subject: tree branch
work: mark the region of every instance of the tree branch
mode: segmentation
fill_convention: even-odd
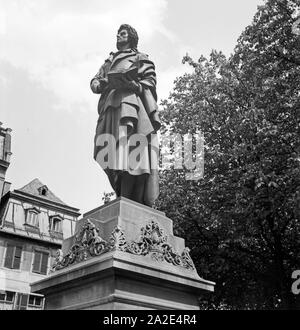
[[[279,51],[280,50],[275,49],[274,51],[274,55],[278,58],[279,58],[288,62],[294,64],[298,66],[300,66],[300,60],[288,56]]]

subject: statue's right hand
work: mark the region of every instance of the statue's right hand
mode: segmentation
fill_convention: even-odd
[[[97,79],[96,78],[92,80],[91,84],[91,88],[94,93],[99,94],[103,92],[106,88],[108,85],[108,80],[107,78],[103,78]]]
[[[107,85],[108,83],[108,78],[102,78],[100,79],[99,80],[100,84],[103,85]]]
[[[99,87],[98,87],[100,92],[103,93],[106,88],[107,88],[108,84],[108,79],[106,78],[100,78],[99,81]]]
[[[98,79],[93,79],[90,86],[93,92],[94,93],[99,94],[100,92],[100,81],[99,83]]]

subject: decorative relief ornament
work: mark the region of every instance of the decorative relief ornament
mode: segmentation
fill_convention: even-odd
[[[154,260],[162,262],[165,261],[176,266],[181,266],[190,270],[195,270],[194,264],[189,254],[189,249],[185,248],[181,255],[175,252],[170,244],[167,243],[167,237],[159,226],[158,223],[153,220],[144,227],[141,228],[141,234],[138,241],[127,242],[125,235],[121,228],[118,226],[115,227],[108,242],[102,239],[99,235],[99,229],[93,224],[88,219],[79,232],[75,237],[75,242],[65,256],[62,255],[62,251],[58,250],[56,258],[51,270],[52,271],[58,270],[66,267],[72,264],[83,261],[89,258],[100,255],[111,250],[116,250],[136,255],[140,255],[144,256],[148,255]]]
[[[62,251],[58,252],[54,263],[52,267],[51,271],[53,271],[64,268],[74,263],[83,261],[91,257],[101,255],[101,254],[110,250],[110,245],[98,235],[99,230],[89,219],[87,221],[82,227],[78,234],[75,237],[75,241],[65,256],[62,256]]]
[[[110,243],[111,249],[115,249],[120,251],[127,252],[128,247],[127,242],[125,236],[123,232],[119,226],[116,226],[113,231],[110,238]]]
[[[160,261],[165,261],[172,264],[176,266],[181,266],[188,269],[195,270],[195,267],[191,258],[189,254],[189,249],[185,248],[181,256],[174,251],[171,245],[167,241],[167,237],[157,223],[152,220],[151,222],[141,229],[141,234],[139,242],[134,242],[134,241],[129,244],[129,248],[127,252],[135,254],[144,255],[150,255],[153,260]]]

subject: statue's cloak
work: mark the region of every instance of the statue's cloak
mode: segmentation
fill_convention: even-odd
[[[136,175],[147,174],[147,180],[144,193],[144,203],[151,206],[159,194],[158,177],[158,142],[156,134],[161,125],[158,115],[155,66],[148,56],[133,49],[114,53],[107,59],[91,82],[92,89],[93,81],[106,78],[109,71],[120,71],[134,66],[138,66],[138,82],[140,85],[140,91],[136,93],[127,90],[119,89],[111,89],[105,85],[98,87],[97,93],[102,93],[98,105],[99,118],[97,124],[94,145],[94,158],[102,167],[103,161],[98,158],[104,156],[100,151],[107,146],[101,143],[99,137],[105,134],[109,134],[114,137],[116,144],[116,149],[113,155],[109,154],[109,167],[104,168],[112,186],[118,197],[120,194],[120,182],[122,174],[126,171],[132,175]],[[138,165],[133,168],[128,159],[128,149],[130,153],[136,147],[127,145],[128,138],[134,134],[139,134],[147,139],[147,144],[138,158]]]

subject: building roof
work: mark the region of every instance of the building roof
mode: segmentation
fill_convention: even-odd
[[[65,205],[68,206],[60,199],[45,185],[38,179],[36,178],[22,188],[15,190],[17,191],[26,193],[49,201]],[[45,195],[41,194],[41,189],[43,186],[46,190],[46,194]]]

